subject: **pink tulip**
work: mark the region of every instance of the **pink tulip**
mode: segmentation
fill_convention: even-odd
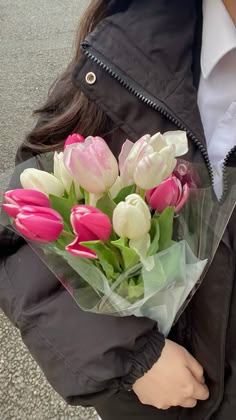
[[[110,220],[107,215],[106,215],[96,208],[91,206],[79,205],[72,208],[71,221],[76,238],[74,242],[67,246],[66,249],[71,254],[86,258],[92,259],[97,258],[97,255],[91,250],[79,244],[82,242],[100,240],[104,242],[107,241],[111,233],[112,226]]]
[[[26,206],[21,208],[15,220],[15,226],[20,233],[25,237],[31,240],[38,242],[44,243],[56,241],[59,237],[63,229],[63,221],[60,215],[54,210],[50,208],[44,207],[30,206]]]
[[[115,157],[104,140],[99,137],[87,137],[84,143],[79,143],[75,145],[72,145],[66,148],[64,154],[64,164],[78,184],[83,188],[90,193],[97,194],[102,194],[110,189],[116,181],[118,177],[118,164]]]
[[[146,198],[150,206],[155,210],[161,213],[168,207],[171,206],[175,207],[175,214],[183,207],[187,200],[190,192],[189,186],[186,182],[183,186],[180,180],[175,176],[173,175],[164,181],[157,187],[153,189],[148,191],[146,195]]]
[[[30,205],[31,206],[50,207],[50,202],[48,197],[44,194],[40,192],[35,190],[25,189],[17,189],[8,191],[3,194],[5,200],[7,204],[3,204],[2,206],[7,214],[14,218],[16,217],[19,212],[21,207]]]
[[[78,143],[84,143],[85,139],[83,136],[77,133],[73,133],[75,134],[69,135],[64,144],[64,149],[70,145]]]

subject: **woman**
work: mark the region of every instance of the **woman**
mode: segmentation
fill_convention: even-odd
[[[167,339],[162,336],[154,322],[145,318],[116,318],[85,313],[78,308],[67,292],[23,241],[16,236],[2,231],[1,236],[1,251],[0,304],[6,314],[20,330],[23,340],[53,386],[69,404],[95,407],[103,420],[129,420],[133,418],[143,420],[176,419],[232,419],[236,408],[236,341],[234,331],[236,320],[235,305],[236,293],[234,288],[236,234],[233,216],[210,269],[200,288]],[[200,63],[202,30],[202,2],[198,0],[145,0],[126,0],[114,1],[94,0],[82,20],[75,57],[64,74],[55,84],[44,107],[38,111],[39,121],[18,152],[17,163],[44,152],[60,149],[69,133],[80,132],[83,136],[99,134],[104,137],[116,156],[127,136],[134,141],[144,134],[180,129],[186,130],[189,138],[189,160],[202,162],[211,178],[211,167],[197,101],[203,116],[206,110],[204,93],[207,89],[207,78],[203,79]],[[212,5],[218,4],[220,16],[221,6],[233,24],[229,14],[233,1],[226,2],[205,0]],[[226,163],[232,163],[233,150]],[[40,156],[34,162],[40,167]]]

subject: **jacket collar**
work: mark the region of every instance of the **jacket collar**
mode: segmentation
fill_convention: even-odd
[[[203,13],[204,17],[202,50],[201,57],[201,66],[203,77],[208,78],[216,65],[227,53],[234,49],[236,50],[236,28],[229,14],[224,5],[222,0],[215,0],[213,1],[203,0]]]
[[[197,105],[197,92],[196,88],[199,78],[200,49],[201,43],[200,37],[196,35],[196,28],[199,27],[201,0],[182,0],[180,9],[179,2],[173,1],[169,3],[164,0],[145,0],[134,0],[128,3],[127,8],[112,14],[102,21],[88,37],[86,41],[97,57],[108,65],[113,75],[117,75],[142,95],[151,97],[163,104],[191,131],[204,143],[204,136],[200,117]],[[112,95],[112,92],[107,92],[107,95]]]

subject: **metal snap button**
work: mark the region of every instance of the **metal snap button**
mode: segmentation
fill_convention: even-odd
[[[97,78],[95,74],[96,73],[90,72],[89,73],[88,72],[86,76],[85,80],[86,78],[86,83],[92,85],[96,83]]]

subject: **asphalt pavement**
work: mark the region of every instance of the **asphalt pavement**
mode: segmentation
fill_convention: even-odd
[[[0,0],[0,189],[4,186],[14,164],[14,157],[17,147],[33,124],[32,111],[43,103],[46,98],[49,87],[55,78],[61,73],[68,63],[73,52],[72,47],[76,28],[82,11],[89,0]],[[10,323],[0,310],[0,420],[95,420],[94,410],[68,407],[64,402],[52,389],[22,343],[18,332]]]

